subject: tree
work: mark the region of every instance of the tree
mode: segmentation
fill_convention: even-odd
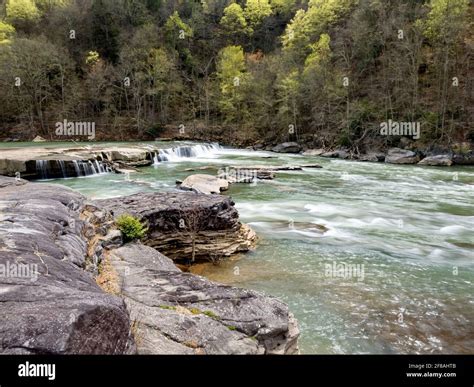
[[[296,0],[270,0],[270,4],[274,13],[282,14],[284,15],[288,15],[292,12],[293,12],[296,6]]]
[[[247,0],[246,3],[244,13],[248,24],[251,31],[255,31],[256,28],[261,24],[264,19],[272,14],[272,9],[270,4],[268,0]]]
[[[166,32],[167,39],[171,47],[178,48],[178,42],[183,41],[192,37],[193,35],[193,31],[190,26],[183,21],[179,15],[178,11],[175,11],[167,20],[164,27]]]
[[[0,96],[2,108],[9,109],[1,112],[3,116],[8,115],[10,110],[27,121],[31,128],[38,125],[43,135],[48,135],[48,118],[49,108],[54,107],[52,115],[61,114],[61,108],[53,105],[57,102],[63,105],[66,93],[66,75],[70,70],[69,58],[66,53],[60,50],[50,43],[40,39],[36,40],[20,38],[15,38],[10,45],[0,45],[0,83],[4,92]]]
[[[6,7],[6,21],[11,24],[22,29],[29,30],[32,24],[36,22],[40,17],[40,12],[35,4],[34,0],[7,0]]]
[[[219,103],[222,112],[226,122],[238,122],[241,124],[247,112],[244,106],[244,102],[245,96],[244,87],[247,81],[246,67],[243,49],[241,46],[227,46],[220,51],[218,56],[217,71],[217,76],[219,80],[221,95]]]
[[[452,77],[451,73],[455,66],[454,55],[456,51],[461,33],[465,30],[467,23],[467,13],[469,5],[469,0],[430,0],[430,10],[426,20],[420,22],[424,27],[424,31],[427,38],[431,41],[434,46],[438,85],[438,108],[437,127],[440,127],[442,137],[446,135],[446,116],[448,112],[450,99],[450,86]]]
[[[244,12],[240,5],[236,3],[231,3],[224,11],[224,15],[221,19],[220,24],[226,37],[233,42],[241,41],[244,36],[249,32],[246,20],[244,16]]]
[[[110,0],[94,0],[91,10],[92,14],[92,18],[93,38],[95,47],[102,57],[114,64],[118,63],[120,48],[119,36],[120,32],[118,19],[120,15],[115,12],[117,4],[110,3]]]
[[[2,21],[0,21],[0,44],[5,44],[10,43],[10,40],[12,36],[13,36],[15,32],[15,28],[13,26]]]

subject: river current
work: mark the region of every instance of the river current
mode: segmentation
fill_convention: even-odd
[[[260,240],[256,251],[234,257],[218,265],[206,264],[196,266],[193,271],[219,282],[262,291],[285,301],[298,320],[301,332],[300,345],[302,353],[474,353],[474,167],[442,168],[357,162],[213,147],[200,150],[194,157],[173,157],[129,175],[107,174],[47,181],[70,186],[92,199],[126,195],[137,192],[175,190],[175,181],[194,173],[216,174],[219,168],[247,165],[299,165],[320,163],[323,169],[305,168],[301,171],[280,171],[274,180],[259,181],[255,184],[233,184],[226,193],[234,199],[242,221],[249,224],[259,235]]]

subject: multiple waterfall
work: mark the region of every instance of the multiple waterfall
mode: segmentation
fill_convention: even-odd
[[[220,150],[221,148],[219,144],[214,143],[211,144],[184,145],[166,149],[162,149],[154,153],[153,161],[155,165],[159,163],[168,161],[172,162],[176,162],[186,158],[200,158],[212,157],[215,153],[215,152]]]
[[[70,161],[64,160],[36,160],[36,173],[39,179],[43,179],[60,178],[81,177],[106,173],[111,171],[110,168],[101,161],[95,160],[90,160],[86,161],[82,160],[74,160]]]
[[[111,168],[103,162],[98,160],[36,160],[36,177],[43,180],[47,179],[81,177],[101,174],[111,172]],[[216,153],[222,149],[218,143],[208,144],[181,145],[166,149],[152,150],[153,165],[157,165],[162,162],[177,162],[185,159],[194,158],[213,158]],[[34,163],[30,168],[35,168]]]

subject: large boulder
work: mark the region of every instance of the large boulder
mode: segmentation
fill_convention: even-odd
[[[398,148],[391,148],[388,152],[385,158],[385,163],[398,164],[414,164],[418,163],[420,159],[418,155],[414,152],[409,150],[405,150]]]
[[[124,301],[117,297],[102,291],[90,273],[84,270],[90,245],[86,235],[92,226],[85,220],[81,219],[81,210],[84,206],[84,197],[65,187],[54,185],[28,183],[0,176],[0,324],[1,330],[0,353],[11,354],[119,354],[132,353],[136,350],[130,332],[130,320]]]
[[[471,151],[463,153],[455,153],[452,159],[454,164],[461,165],[474,165],[474,151]]]
[[[148,233],[143,242],[175,260],[207,260],[212,256],[218,256],[225,257],[238,252],[248,251],[255,245],[257,237],[250,227],[241,223],[233,202],[228,196],[200,194],[192,192],[161,192],[159,193],[141,193],[123,197],[95,201],[96,205],[110,211],[116,217],[122,214],[132,214],[148,224]]]
[[[450,155],[438,155],[434,156],[429,156],[423,159],[418,163],[419,165],[438,166],[451,166],[453,163],[452,159]]]
[[[189,176],[180,184],[179,188],[183,190],[193,191],[197,193],[210,194],[218,194],[222,191],[228,190],[229,186],[229,182],[224,179],[210,175],[204,174],[195,174]]]
[[[278,145],[272,148],[272,151],[278,153],[298,153],[300,152],[302,148],[301,147],[298,143],[294,142],[286,142]]]
[[[129,244],[111,252],[109,258],[112,266],[118,274],[120,293],[124,298],[134,323],[138,352],[142,354],[292,354],[298,352],[297,340],[299,333],[296,321],[286,305],[277,299],[257,292],[219,284],[189,273],[184,273],[175,267],[172,261],[152,248],[139,244]]]

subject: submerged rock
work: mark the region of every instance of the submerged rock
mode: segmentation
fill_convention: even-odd
[[[403,150],[399,148],[391,148],[388,152],[385,158],[385,163],[400,164],[413,164],[418,163],[420,159],[418,155],[414,152],[409,150]]]
[[[54,185],[28,183],[0,176],[0,272],[0,353],[8,354],[121,354],[134,352],[134,345],[130,333],[130,319],[124,303],[120,298],[103,292],[95,282],[91,274],[83,270],[88,256],[89,241],[86,235],[91,226],[86,219],[81,219],[81,211],[84,207],[85,197],[65,187]]]
[[[210,255],[228,256],[235,253],[249,250],[254,247],[257,237],[251,228],[241,223],[233,201],[228,197],[217,195],[209,195],[190,192],[165,192],[161,193],[140,193],[129,196],[95,201],[96,205],[112,212],[115,217],[125,214],[130,214],[146,222],[149,230],[147,235],[143,242],[147,245],[155,248],[170,258],[177,260],[190,260],[194,254],[195,260],[208,260]]]
[[[301,151],[301,147],[298,143],[294,142],[287,142],[280,144],[272,148],[272,151],[278,153],[298,153]]]
[[[149,247],[139,244],[129,244],[111,252],[109,261],[118,274],[120,291],[130,311],[131,317],[134,322],[138,353],[146,354],[293,354],[298,352],[297,340],[299,332],[296,321],[286,305],[277,299],[257,292],[219,284],[189,273],[183,273],[166,257]]]
[[[189,176],[183,180],[179,187],[180,189],[184,190],[193,191],[197,193],[210,194],[218,194],[222,191],[228,190],[229,186],[229,182],[227,180],[216,177],[211,175],[203,174],[195,174]]]

